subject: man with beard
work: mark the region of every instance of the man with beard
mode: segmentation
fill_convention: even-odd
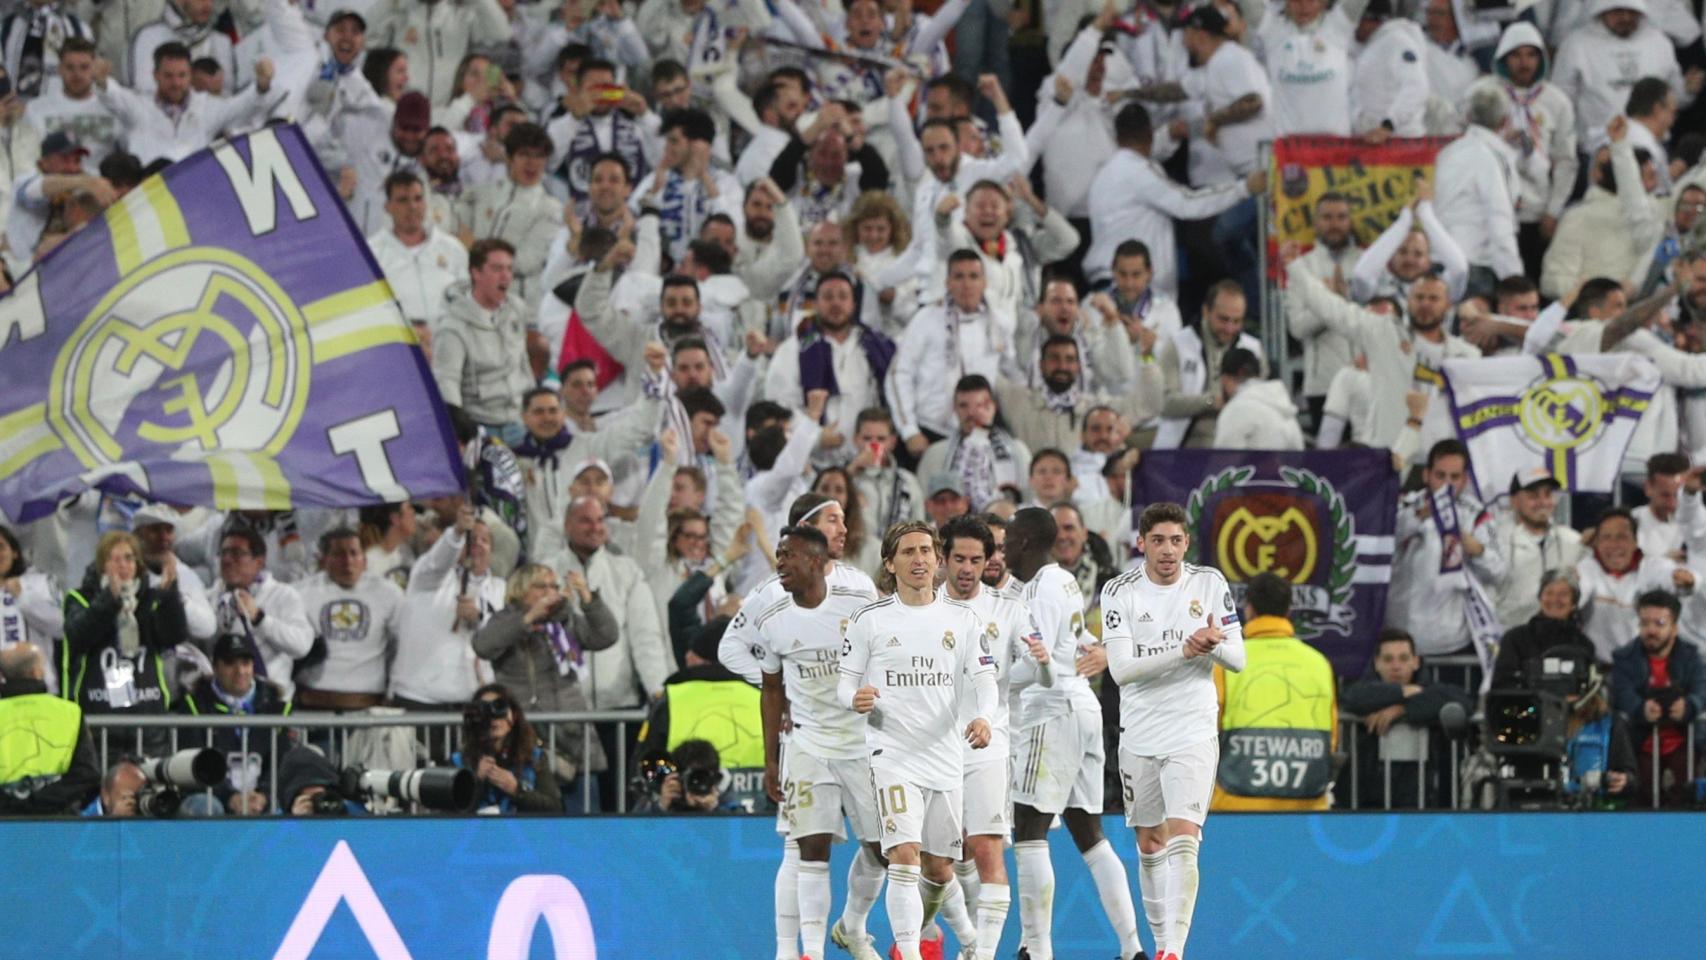
[[[860,412],[881,402],[883,383],[896,349],[892,341],[868,325],[854,320],[857,307],[855,282],[845,273],[833,270],[822,273],[814,290],[815,314],[777,348],[766,375],[765,397],[804,411],[807,393],[820,389],[829,390],[830,398],[825,409],[828,427],[813,458],[822,465],[845,464],[856,453],[850,441],[855,435]],[[825,223],[814,230],[814,248],[820,230],[836,228]]]
[[[1355,265],[1362,252],[1353,235],[1349,198],[1337,191],[1328,191],[1317,199],[1312,223],[1316,241],[1309,253],[1300,258],[1300,268],[1308,272],[1334,293],[1342,297],[1349,295],[1349,281]],[[1330,329],[1319,316],[1288,299],[1286,303],[1286,318],[1290,334],[1304,344],[1304,394],[1313,425],[1318,430],[1328,389],[1335,375],[1353,361],[1352,348],[1348,339]]]
[[[1092,408],[1110,407],[1131,422],[1142,422],[1159,414],[1162,404],[1162,376],[1158,363],[1143,362],[1136,372],[1135,387],[1116,394],[1093,393],[1082,388],[1082,358],[1078,342],[1070,336],[1056,333],[1043,342],[1040,365],[1043,391],[1031,390],[1027,385],[1004,377],[997,380],[996,392],[1000,406],[1015,436],[1033,450],[1048,448],[1064,450],[1073,449]],[[1123,349],[1134,352],[1130,343]]]
[[[1037,306],[1018,315],[1017,352],[1019,356],[1033,358],[1025,371],[1027,384],[1039,391],[1043,380],[1040,363],[1044,341],[1056,336],[1068,336],[1078,344],[1080,356],[1089,360],[1079,376],[1079,389],[1113,392],[1129,389],[1136,377],[1136,364],[1140,355],[1152,352],[1154,337],[1141,323],[1123,323],[1108,297],[1092,296],[1088,302],[1095,312],[1082,308],[1078,290],[1073,280],[1064,276],[1051,276],[1042,283]],[[1102,323],[1095,322],[1099,313]]]
[[[812,125],[791,139],[772,164],[771,177],[799,209],[804,227],[841,220],[849,213],[857,196],[867,191],[883,191],[889,189],[889,172],[879,153],[866,140],[862,117],[843,103],[831,103],[819,112]],[[852,183],[849,174],[856,164],[858,183]]]
[[[1321,317],[1326,328],[1340,334],[1367,357],[1369,375],[1374,385],[1370,446],[1390,448],[1409,419],[1405,398],[1419,365],[1437,372],[1447,359],[1480,357],[1479,349],[1445,330],[1443,324],[1452,306],[1445,281],[1432,273],[1417,278],[1410,286],[1407,317],[1377,313],[1356,305],[1336,294],[1301,265],[1295,247],[1287,245],[1280,256],[1288,264],[1289,290],[1300,308]]]
[[[833,272],[847,276],[853,285],[854,312],[862,324],[872,326],[877,324],[878,303],[876,295],[869,295],[847,258],[845,240],[840,224],[832,221],[824,221],[810,227],[806,247],[806,261],[786,284],[776,300],[785,324],[781,332],[785,336],[791,336],[811,322],[816,309],[815,293],[822,279]]]
[[[1542,256],[1573,189],[1578,167],[1575,105],[1564,91],[1547,79],[1550,60],[1540,32],[1531,22],[1517,21],[1506,27],[1494,53],[1494,75],[1481,78],[1470,91],[1488,87],[1507,97],[1511,111],[1501,134],[1519,153],[1516,182],[1520,198],[1518,243],[1528,276],[1539,276]]]
[[[805,253],[798,217],[777,185],[766,176],[747,187],[743,205],[744,229],[734,263],[735,273],[744,281],[754,297],[765,302],[775,302]]]
[[[247,128],[264,117],[269,103],[275,69],[271,60],[264,58],[256,63],[256,83],[231,98],[219,98],[191,89],[190,52],[182,43],[169,42],[152,51],[153,77],[151,96],[132,91],[110,80],[111,65],[101,59],[95,63],[94,81],[102,105],[120,118],[126,130],[128,150],[146,163],[161,158],[174,162],[208,146],[224,130]]]
[[[132,43],[129,62],[132,88],[143,95],[155,93],[157,81],[147,70],[155,51],[164,44],[178,42],[187,47],[193,59],[210,58],[218,62],[225,76],[235,76],[235,63],[231,38],[225,33],[214,28],[215,5],[213,0],[173,0],[164,4],[160,20],[142,27],[136,33]]]
[[[1078,247],[1078,233],[1066,219],[1035,196],[1025,178],[1016,177],[1010,182],[1019,199],[1023,199],[1032,211],[1032,221],[1040,225],[1036,230],[1020,231],[1013,229],[1014,199],[1000,182],[977,181],[966,194],[963,220],[956,225],[951,215],[962,206],[959,195],[946,195],[936,209],[934,228],[938,231],[937,250],[941,254],[960,249],[973,249],[983,258],[988,300],[996,310],[1016,317],[1036,296],[1040,284],[1043,265],[1065,260]]]
[[[1502,625],[1513,627],[1523,624],[1542,609],[1542,579],[1546,572],[1574,568],[1585,552],[1580,533],[1555,519],[1559,482],[1543,467],[1536,466],[1521,471],[1512,477],[1508,512],[1499,516],[1493,537],[1495,547],[1507,559],[1506,573],[1492,587],[1496,615]]]
[[[1611,120],[1623,112],[1630,88],[1642,77],[1657,77],[1669,83],[1679,103],[1686,103],[1693,97],[1686,93],[1674,46],[1662,31],[1648,22],[1644,0],[1591,0],[1588,11],[1593,21],[1559,42],[1554,74],[1556,85],[1576,107],[1578,143],[1590,143],[1604,131]]]
[[[467,249],[452,236],[428,221],[428,204],[422,183],[416,173],[404,171],[390,175],[385,182],[386,208],[392,226],[369,237],[369,245],[407,318],[413,323],[435,329],[446,308],[445,291],[468,274]]]
[[[1267,375],[1267,356],[1259,340],[1245,330],[1248,302],[1242,288],[1235,281],[1221,280],[1210,287],[1205,296],[1200,324],[1183,327],[1173,338],[1160,344],[1157,355],[1166,395],[1162,410],[1163,418],[1153,445],[1160,449],[1211,447],[1220,412],[1229,398],[1214,378],[1227,352],[1237,347],[1251,351],[1260,361],[1260,373]]]
[[[355,190],[348,203],[352,214],[365,235],[372,235],[384,226],[386,196],[383,183],[392,173],[415,170],[419,165],[431,120],[431,105],[420,92],[410,91],[399,100],[392,115],[362,115],[348,118],[346,122],[345,150],[356,175]]]
[[[179,585],[188,639],[204,642],[213,638],[217,624],[213,609],[207,599],[207,588],[193,566],[179,562],[175,552],[177,529],[175,512],[163,505],[149,505],[141,508],[132,516],[132,530],[142,546],[142,561],[148,572],[149,585],[158,588],[175,578]]]

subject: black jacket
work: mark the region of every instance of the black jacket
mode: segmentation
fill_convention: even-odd
[[[91,566],[79,590],[69,591],[66,597],[61,682],[65,695],[91,713],[110,713],[107,684],[103,675],[104,651],[110,649],[118,657],[120,603],[111,591],[101,587],[101,573]],[[133,703],[122,712],[167,713],[171,694],[164,681],[161,656],[189,636],[183,606],[176,583],[163,589],[149,585],[145,579],[137,595],[136,613],[141,649],[130,665],[134,684]]]
[[[1340,694],[1340,708],[1362,718],[1392,705],[1403,705],[1403,723],[1429,728],[1427,782],[1421,785],[1422,806],[1442,807],[1449,801],[1448,784],[1452,776],[1449,743],[1438,726],[1439,713],[1447,704],[1456,702],[1472,714],[1475,698],[1465,691],[1445,684],[1417,684],[1424,689],[1407,699],[1400,684],[1387,683],[1373,676],[1345,685]],[[1359,723],[1352,730],[1355,746],[1358,805],[1363,808],[1384,808],[1386,799],[1386,771],[1380,759],[1380,740]],[[1391,766],[1391,806],[1397,808],[1417,808],[1419,765],[1412,762],[1394,762]],[[1336,783],[1343,803],[1348,806],[1351,771],[1341,772]]]
[[[294,731],[254,727],[248,729],[247,760],[240,757],[244,752],[243,731],[235,728],[213,729],[210,744],[205,729],[187,729],[180,731],[180,743],[190,746],[209,745],[225,754],[234,764],[245,762],[253,766],[257,774],[253,789],[263,794],[267,793],[272,768],[274,736],[276,732],[278,753],[288,752],[294,744]],[[232,712],[213,689],[213,678],[204,676],[199,679],[178,705],[178,712],[199,716],[231,716]],[[293,706],[275,683],[256,676],[252,713],[256,715],[282,716],[290,714]],[[236,791],[230,778],[212,790],[223,805]]]
[[[1576,622],[1558,620],[1537,614],[1528,621],[1509,630],[1500,643],[1492,685],[1493,689],[1520,688],[1525,685],[1525,670],[1529,660],[1540,656],[1556,647],[1565,647],[1585,653],[1591,661],[1596,656],[1593,641],[1585,635]]]

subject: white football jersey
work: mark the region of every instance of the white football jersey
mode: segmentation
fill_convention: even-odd
[[[980,686],[980,694],[993,701],[995,662],[981,619],[969,605],[954,600],[938,598],[926,606],[909,606],[894,595],[866,606],[854,614],[845,634],[840,670],[856,686],[872,686],[879,692],[875,710],[867,716],[866,739],[873,768],[923,789],[958,790],[963,782],[963,724],[959,723],[958,696]]]
[[[1141,568],[1107,582],[1102,591],[1103,639],[1110,657],[1147,657],[1181,651],[1187,637],[1212,622],[1226,635],[1216,655],[1234,657],[1242,663],[1242,629],[1229,586],[1220,571],[1186,563],[1177,582],[1163,587],[1152,582]],[[1158,673],[1121,685],[1121,748],[1139,756],[1163,757],[1219,735],[1219,710],[1212,674],[1216,657],[1203,656],[1187,659],[1181,658]]]
[[[754,651],[764,674],[782,673],[792,727],[788,749],[805,751],[823,759],[858,759],[865,756],[864,717],[840,704],[837,695],[843,629],[855,612],[876,599],[875,593],[848,587],[831,586],[824,601],[816,608],[800,607],[790,594],[757,615],[755,623],[759,639]]]
[[[984,718],[991,724],[992,736],[990,744],[985,749],[974,749],[968,744],[963,745],[967,767],[1005,762],[1009,752],[1009,729],[1011,708],[1016,706],[1019,690],[1010,688],[1013,677],[1012,667],[1021,657],[1030,659],[1026,637],[1038,632],[1024,604],[984,585],[972,599],[963,602],[973,609],[982,623],[983,636],[988,640],[994,661],[998,699],[994,716]],[[960,730],[977,717],[975,697],[963,694],[960,698],[959,716]],[[950,598],[944,585],[938,588],[938,598]],[[1035,676],[1035,670],[1024,672],[1029,676]]]
[[[1076,674],[1076,661],[1082,647],[1095,642],[1095,638],[1085,631],[1083,593],[1076,579],[1057,564],[1049,563],[1037,571],[1031,580],[1023,585],[1020,595],[1040,633],[1043,644],[1050,652],[1054,682],[1051,686],[1032,685],[1021,693],[1021,715],[1015,726],[1021,730],[1079,710],[1100,711],[1100,704],[1087,679]]]
[[[743,601],[741,610],[731,619],[718,649],[719,659],[723,666],[754,685],[761,685],[760,651],[755,623],[756,615],[789,596],[774,573],[751,590]],[[861,591],[876,597],[875,585],[869,576],[859,569],[841,561],[835,561],[826,579],[832,590],[838,587]]]

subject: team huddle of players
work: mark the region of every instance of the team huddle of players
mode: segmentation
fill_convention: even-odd
[[[839,505],[813,493],[796,500],[776,551],[778,575],[755,589],[729,627],[719,654],[727,667],[762,681],[767,789],[780,805],[785,854],[776,881],[777,958],[822,960],[827,938],[859,960],[879,957],[865,923],[887,880],[885,907],[899,960],[941,955],[938,917],[954,932],[964,960],[994,958],[1012,901],[1003,850],[1011,837],[1019,875],[1022,954],[1033,960],[1052,960],[1053,871],[1046,834],[1061,816],[1091,873],[1124,958],[1144,957],[1125,867],[1100,830],[1104,760],[1100,707],[1089,679],[1103,672],[1120,687],[1122,731],[1118,758],[1128,823],[1137,829],[1143,907],[1160,960],[1177,960],[1184,952],[1198,888],[1197,852],[1219,760],[1214,664],[1236,671],[1245,665],[1241,629],[1229,587],[1219,571],[1187,564],[1187,516],[1177,504],[1152,504],[1139,519],[1144,565],[1104,585],[1101,641],[1085,630],[1083,595],[1076,579],[1049,559],[1057,529],[1048,510],[1027,507],[1005,522],[961,516],[938,530],[920,522],[897,523],[883,538],[881,586],[839,559],[846,535]],[[845,837],[847,821],[860,848],[849,868],[844,910],[831,927],[830,846]]]

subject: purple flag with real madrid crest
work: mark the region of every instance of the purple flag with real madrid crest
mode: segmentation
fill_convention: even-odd
[[[64,498],[91,487],[180,504],[253,509],[310,505],[344,506],[450,494],[462,489],[463,472],[444,408],[421,353],[378,267],[298,128],[278,126],[217,144],[147,180],[48,255],[0,303],[0,510],[17,521],[43,516]]]
[[[1132,475],[1133,525],[1146,504],[1170,500],[1186,507],[1194,563],[1216,567],[1226,576],[1241,607],[1245,582],[1260,572],[1272,572],[1292,582],[1292,621],[1299,636],[1326,655],[1340,676],[1358,676],[1367,669],[1384,615],[1393,552],[1399,480],[1386,450],[1279,452],[1228,450],[1147,451]]]

